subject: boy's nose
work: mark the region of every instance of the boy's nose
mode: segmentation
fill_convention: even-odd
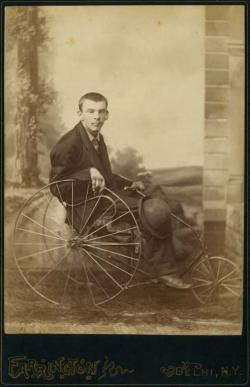
[[[99,119],[100,117],[100,115],[97,111],[95,114],[94,112],[94,117],[95,119]]]

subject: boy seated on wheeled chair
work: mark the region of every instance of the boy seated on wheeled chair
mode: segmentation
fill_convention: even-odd
[[[93,195],[103,192],[106,187],[119,195],[126,203],[140,221],[142,228],[142,235],[144,247],[144,256],[152,270],[152,275],[158,275],[165,284],[172,287],[183,289],[191,287],[176,274],[176,253],[173,242],[173,233],[171,223],[171,210],[167,201],[159,187],[145,187],[141,180],[133,182],[123,177],[113,174],[104,138],[100,132],[109,115],[107,98],[98,93],[90,92],[80,98],[78,112],[80,120],[73,129],[66,133],[58,142],[51,151],[51,167],[50,182],[66,179],[73,179],[87,185],[90,180]],[[136,191],[131,193],[124,190],[127,186]],[[84,197],[83,192],[78,192],[76,197]],[[137,192],[144,192],[143,199]],[[79,226],[74,223],[74,228],[78,231]],[[67,181],[64,188],[67,192]]]

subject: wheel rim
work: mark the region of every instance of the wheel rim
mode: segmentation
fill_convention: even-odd
[[[242,291],[242,275],[238,266],[230,260],[223,257],[216,256],[212,257],[208,257],[200,261],[193,269],[191,274],[192,284],[192,291],[195,297],[201,304],[205,304],[213,300],[219,303],[231,303],[236,301],[240,298]]]
[[[139,235],[139,228],[134,215],[125,202],[113,192],[107,188],[102,194],[94,196],[89,185],[85,193],[84,201],[73,206],[74,200],[74,180],[69,179],[49,184],[40,190],[27,201],[21,210],[17,218],[14,231],[14,252],[16,264],[21,275],[30,288],[43,298],[55,304],[60,304],[70,301],[70,288],[72,283],[80,287],[87,287],[94,304],[99,305],[113,299],[126,289],[133,278],[140,260],[141,250],[141,244],[139,240],[134,240],[135,235]],[[64,208],[68,209],[66,217],[69,225],[65,225],[65,212],[63,221],[58,222],[57,212],[58,206],[62,210],[62,195],[60,187],[65,183],[71,184],[71,198],[70,202],[63,203]],[[79,211],[75,212],[77,205],[81,212],[80,233],[74,230],[74,216],[79,215]],[[57,188],[59,192],[58,198],[52,195],[51,188]],[[118,206],[122,209],[119,214],[115,214]]]

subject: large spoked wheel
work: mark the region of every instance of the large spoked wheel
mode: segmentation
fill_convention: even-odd
[[[21,275],[30,288],[43,298],[55,304],[71,303],[75,293],[72,289],[76,287],[80,290],[81,297],[86,297],[86,288],[87,288],[94,304],[100,305],[114,298],[128,287],[134,276],[140,261],[141,249],[140,232],[135,216],[123,199],[107,188],[102,193],[94,195],[90,184],[69,179],[52,183],[46,186],[33,195],[24,205],[17,218],[14,230],[14,250],[16,264]]]
[[[202,304],[206,304],[211,302],[215,302],[221,305],[225,305],[229,306],[236,302],[240,297],[242,293],[242,275],[238,266],[229,259],[217,256],[210,257],[205,257],[196,265],[194,267],[191,273],[192,285],[192,291],[196,299]]]

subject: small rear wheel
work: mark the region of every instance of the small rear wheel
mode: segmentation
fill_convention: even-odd
[[[242,293],[242,273],[238,266],[233,262],[227,258],[216,256],[205,257],[195,265],[191,273],[192,289],[193,294],[198,301],[203,305],[211,302],[215,302],[221,305],[231,305],[239,300]]]

